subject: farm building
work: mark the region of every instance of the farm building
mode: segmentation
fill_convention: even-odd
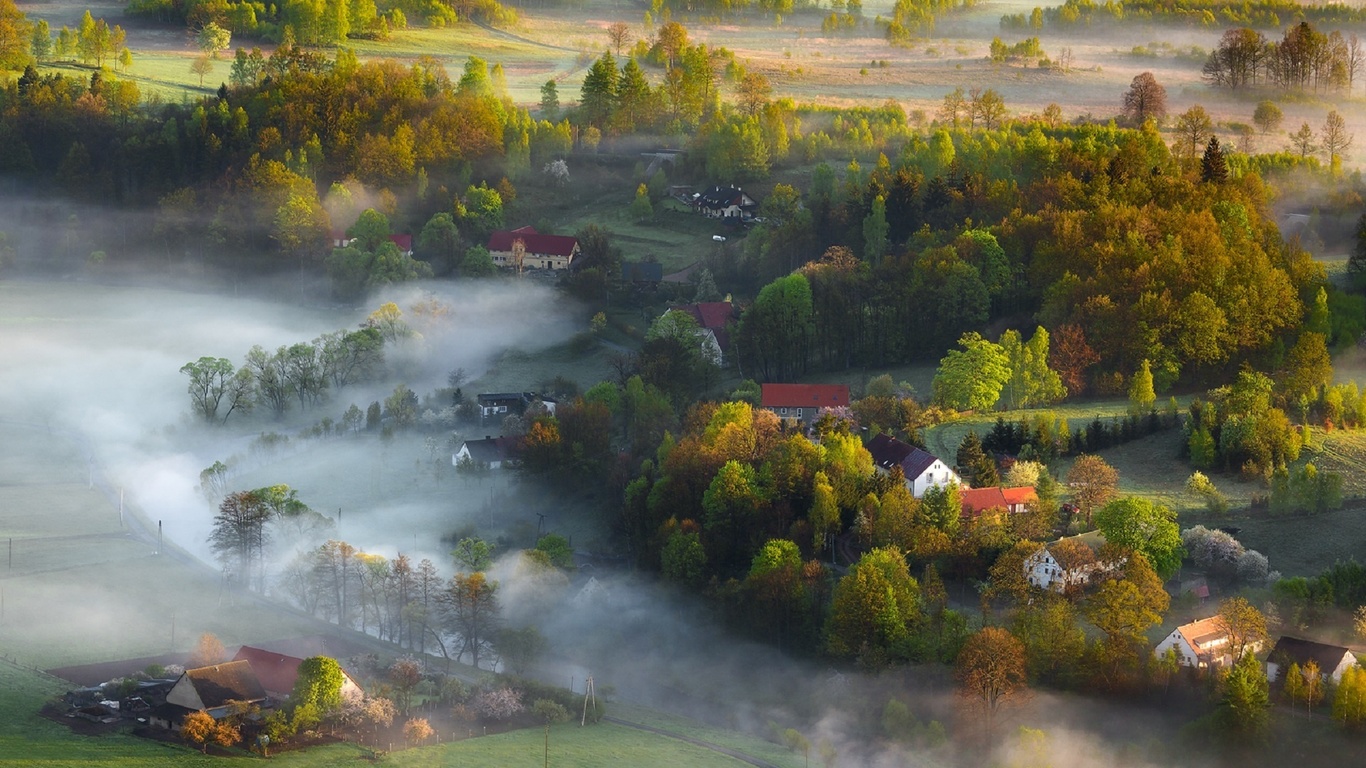
[[[1087,586],[1095,574],[1109,572],[1121,566],[1124,562],[1102,562],[1097,559],[1093,545],[1087,538],[1090,534],[1064,538],[1041,547],[1036,552],[1025,559],[1024,568],[1026,578],[1033,586],[1064,594],[1072,594]]]
[[[452,456],[452,466],[459,466],[462,461],[467,460],[486,465],[492,469],[500,469],[504,463],[515,459],[518,438],[501,436],[496,438],[487,436],[481,440],[468,440],[462,443],[460,447]]]
[[[893,438],[885,434],[878,434],[865,445],[873,459],[876,471],[882,474],[889,474],[895,466],[900,468],[908,488],[914,497],[919,498],[932,486],[943,488],[952,483],[961,484],[960,478],[942,460],[926,451]]]
[[[1230,646],[1232,639],[1217,615],[1177,627],[1155,647],[1154,654],[1159,657],[1165,655],[1169,649],[1176,649],[1181,665],[1198,668],[1230,666],[1234,661]],[[1260,646],[1260,642],[1247,645],[1245,653],[1255,652]]]
[[[569,268],[580,249],[577,239],[571,236],[541,234],[529,225],[513,230],[501,230],[493,232],[488,239],[487,248],[495,265],[520,271],[526,269],[565,270]]]
[[[303,663],[303,659],[285,655],[262,649],[243,645],[232,660],[248,662],[268,696],[277,699],[285,699],[291,695],[298,677],[299,665]],[[352,678],[343,671],[342,698],[359,698],[364,694]]]
[[[190,712],[204,710],[216,719],[231,715],[231,702],[264,705],[269,697],[248,660],[238,660],[185,671],[167,694],[165,705],[154,710],[152,724],[173,729]]]
[[[848,385],[827,385],[766,383],[761,386],[761,398],[760,407],[771,411],[783,419],[792,419],[804,425],[810,425],[817,417],[820,409],[846,407],[850,404]]]
[[[1266,662],[1266,673],[1269,682],[1274,682],[1279,678],[1281,669],[1296,663],[1302,670],[1310,661],[1316,663],[1322,675],[1336,684],[1340,682],[1343,674],[1357,662],[1355,655],[1347,648],[1282,635],[1275,645]]]

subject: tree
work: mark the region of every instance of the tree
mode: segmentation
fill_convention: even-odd
[[[864,554],[835,587],[830,614],[826,628],[827,648],[833,655],[846,657],[865,656],[884,658],[909,636],[909,627],[919,616],[919,590],[900,551],[888,548],[875,548]]]
[[[1089,522],[1094,511],[1108,502],[1117,495],[1118,472],[1100,457],[1087,454],[1078,457],[1068,471],[1066,479],[1068,485],[1072,490],[1072,497],[1083,517]]]
[[[959,683],[959,694],[982,719],[985,737],[988,742],[992,739],[994,722],[1001,709],[1010,703],[1026,696],[1028,692],[1027,685],[1025,651],[1023,644],[1007,630],[997,627],[987,627],[970,636],[956,659],[956,676]]]
[[[983,91],[972,89],[969,107],[971,120],[974,124],[979,120],[985,130],[994,130],[999,128],[1006,115],[1007,109],[1002,96],[995,90],[990,88]]]
[[[1109,502],[1095,512],[1094,523],[1109,543],[1141,552],[1147,557],[1158,574],[1165,578],[1176,571],[1184,555],[1180,533],[1175,514],[1168,508],[1141,497],[1124,497]]]
[[[1265,616],[1243,597],[1231,597],[1221,602],[1216,622],[1221,631],[1229,637],[1229,650],[1234,659],[1240,659],[1245,654],[1266,641],[1268,635]]]
[[[204,78],[212,72],[214,68],[213,60],[206,53],[192,59],[189,71],[198,76],[199,86],[203,88]]]
[[[1028,668],[1031,677],[1056,682],[1060,682],[1075,674],[1086,647],[1085,633],[1078,624],[1076,611],[1071,600],[1056,596],[1046,597],[1021,606],[1011,621],[1011,631],[1024,645]]]
[[[183,721],[180,732],[182,738],[191,743],[202,747],[206,754],[208,742],[212,740],[217,724],[213,717],[203,710],[188,713]]]
[[[1283,113],[1276,103],[1269,100],[1263,100],[1257,104],[1253,114],[1253,120],[1261,132],[1265,135],[1279,130],[1283,119]]]
[[[941,361],[933,382],[935,402],[942,406],[962,410],[990,410],[994,408],[1010,375],[1009,360],[1001,347],[983,338],[976,331],[962,335],[958,343],[964,350],[950,350]]]
[[[52,35],[48,21],[45,19],[41,19],[33,25],[30,52],[38,62],[45,62],[51,58],[53,53],[53,44]],[[0,42],[0,51],[4,50],[5,44]],[[0,21],[0,28],[5,25],[5,21]],[[0,14],[5,13],[0,10]]]
[[[222,563],[226,572],[244,586],[250,587],[257,565],[264,565],[264,552],[267,539],[266,524],[270,518],[270,510],[254,492],[235,492],[224,498],[214,519],[211,533],[208,540],[215,557]],[[264,574],[257,577],[258,587],[264,589]]]
[[[654,212],[646,183],[641,183],[638,186],[635,198],[629,207],[629,212],[633,219],[637,221],[644,221],[654,217]]]
[[[240,410],[250,410],[254,386],[253,378],[248,370],[235,371],[230,361],[223,358],[202,357],[197,361],[183,365],[179,371],[190,378],[188,388],[194,412],[208,423],[223,423],[234,412]],[[220,420],[219,412],[226,407]]]
[[[1160,122],[1166,115],[1166,89],[1157,82],[1151,72],[1143,72],[1132,79],[1130,89],[1125,93],[1123,101],[1125,113],[1137,124],[1141,125],[1150,118]]]
[[[601,57],[590,66],[581,87],[580,108],[586,121],[593,126],[605,130],[610,123],[616,100],[619,72],[610,51],[605,51]]]
[[[430,738],[435,733],[426,718],[414,718],[407,721],[404,725],[403,730],[405,741],[409,744],[415,743],[420,744]]]
[[[1224,681],[1224,692],[1216,717],[1228,737],[1241,743],[1262,741],[1266,737],[1269,726],[1270,711],[1269,686],[1263,665],[1252,653],[1237,658]]]
[[[340,709],[342,705],[341,691],[345,681],[343,670],[335,659],[323,656],[315,656],[304,659],[298,666],[298,674],[291,696],[291,702],[296,706],[307,705],[315,707],[319,715],[326,716]]]
[[[1312,714],[1312,708],[1321,702],[1326,694],[1325,679],[1317,661],[1310,659],[1300,671],[1301,678],[1300,689],[1301,699],[1305,702],[1308,714]]]
[[[210,21],[197,32],[195,37],[197,45],[202,52],[216,59],[219,52],[229,47],[231,40],[231,31],[220,27],[216,22]]]
[[[488,543],[481,538],[467,537],[460,540],[451,554],[458,568],[463,572],[469,573],[485,571],[492,566],[491,549]]]
[[[742,112],[751,117],[756,117],[760,115],[768,104],[772,91],[772,87],[767,77],[759,73],[750,72],[744,75],[737,87],[737,101]]]
[[[1224,155],[1217,137],[1211,136],[1201,160],[1201,174],[1202,180],[1208,183],[1224,183],[1228,177],[1228,168]]]
[[[410,712],[412,701],[412,693],[421,682],[423,677],[420,663],[412,657],[404,657],[395,660],[387,670],[387,678],[393,689],[395,698],[395,703],[400,713],[406,716]]]
[[[197,668],[219,664],[228,658],[223,645],[213,633],[202,633],[198,640],[196,646],[187,663],[192,668]]]
[[[1002,399],[1008,409],[1025,408],[1058,401],[1066,397],[1068,392],[1058,372],[1049,367],[1050,351],[1050,337],[1046,329],[1039,325],[1028,342],[1022,342],[1020,333],[1012,329],[1002,334],[999,344],[1009,360],[1010,374],[1003,388]]]
[[[481,571],[470,574],[457,574],[453,576],[441,598],[446,628],[460,640],[460,646],[455,654],[458,661],[468,651],[471,656],[471,663],[477,670],[481,651],[489,645],[495,634],[500,618],[500,610],[497,598],[498,582],[489,581]]]
[[[1306,158],[1318,152],[1318,147],[1315,134],[1306,121],[1297,131],[1290,134],[1289,136],[1292,149],[1298,152],[1301,158]]]
[[[1348,132],[1344,118],[1335,110],[1331,110],[1327,115],[1321,132],[1322,148],[1329,156],[1330,167],[1338,169],[1341,156],[1351,146],[1354,136]]]
[[[1204,108],[1200,105],[1194,105],[1178,117],[1174,129],[1177,136],[1176,145],[1176,155],[1193,161],[1213,133],[1213,122]]]
[[[621,20],[608,25],[606,32],[610,42],[615,50],[617,57],[621,56],[622,48],[631,40],[632,36],[629,25]]]
[[[557,84],[554,79],[548,79],[541,87],[540,92],[541,96],[540,101],[540,107],[543,117],[548,120],[553,120],[558,116],[560,107]]]

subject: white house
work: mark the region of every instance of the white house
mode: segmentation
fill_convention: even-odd
[[[1217,615],[1179,626],[1175,629],[1155,647],[1154,654],[1159,657],[1163,656],[1171,649],[1175,649],[1181,665],[1198,668],[1230,666],[1234,662],[1231,645],[1231,638]],[[1243,653],[1252,653],[1260,648],[1260,642],[1247,644]]]
[[[1099,573],[1107,573],[1123,565],[1123,562],[1098,562],[1092,547],[1078,536],[1058,540],[1046,546],[1042,546],[1033,554],[1026,558],[1023,566],[1027,581],[1033,586],[1060,593],[1072,593],[1088,585],[1093,577]]]
[[[1266,673],[1269,682],[1275,682],[1279,677],[1281,668],[1296,664],[1302,669],[1311,661],[1315,662],[1324,676],[1331,679],[1333,683],[1340,683],[1343,675],[1348,669],[1357,664],[1356,656],[1346,647],[1333,646],[1297,638],[1282,636],[1275,645],[1266,663]]]
[[[452,456],[452,466],[458,466],[466,459],[485,464],[492,469],[500,469],[505,462],[513,461],[516,447],[516,438],[504,437],[493,438],[487,436],[481,440],[469,440],[462,443],[460,447]]]
[[[919,498],[932,486],[943,488],[952,483],[962,485],[961,479],[948,465],[934,455],[884,434],[878,434],[865,445],[873,459],[876,470],[882,474],[890,474],[894,467],[900,467],[904,476],[906,485],[914,497]]]
[[[694,199],[694,206],[704,215],[711,218],[740,219],[752,214],[757,207],[756,201],[737,187],[727,187],[715,186],[705,192],[697,194]]]

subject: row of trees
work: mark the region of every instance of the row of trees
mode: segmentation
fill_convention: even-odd
[[[1366,51],[1355,34],[1345,37],[1338,31],[1327,34],[1318,31],[1306,20],[1286,30],[1281,40],[1270,43],[1263,34],[1247,28],[1231,29],[1225,32],[1203,67],[1204,78],[1212,84],[1234,90],[1263,84],[1291,91],[1351,90],[1366,61]]]

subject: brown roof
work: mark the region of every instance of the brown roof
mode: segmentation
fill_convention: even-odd
[[[192,683],[206,709],[210,709],[223,706],[230,700],[245,701],[259,701],[266,698],[266,693],[249,662],[241,660],[188,670],[184,674]]]
[[[578,244],[576,238],[569,236],[540,234],[533,228],[528,226],[512,230],[498,230],[490,235],[487,247],[489,251],[507,252],[512,250],[513,244],[518,238],[523,241],[527,253],[553,255],[567,257],[572,255]]]
[[[766,408],[777,407],[847,407],[850,402],[848,385],[791,384],[785,383],[766,383],[761,386],[761,406]]]
[[[1227,638],[1227,634],[1222,625],[1217,615],[1179,626],[1177,629],[1192,649],[1198,652],[1205,650],[1204,646],[1213,641]]]
[[[1013,506],[1025,504],[1030,504],[1038,501],[1037,492],[1032,486],[1021,486],[1020,487],[1002,488],[1001,490],[1007,505]]]

